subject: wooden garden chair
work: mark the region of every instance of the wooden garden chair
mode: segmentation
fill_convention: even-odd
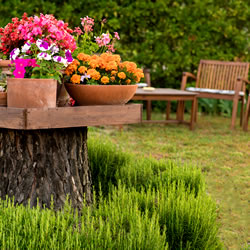
[[[243,62],[229,62],[210,60],[201,60],[198,68],[197,77],[191,73],[185,72],[183,74],[181,86],[181,90],[195,91],[195,92],[199,93],[198,98],[205,98],[220,99],[229,100],[233,101],[232,117],[231,124],[231,130],[235,127],[236,118],[237,114],[238,102],[241,101],[241,108],[240,123],[242,126],[243,118],[243,113],[245,96],[246,88],[245,83],[247,82],[249,67],[249,63]],[[195,87],[186,88],[186,84],[189,77],[194,79],[196,82]],[[183,104],[181,101],[178,106],[178,113],[181,114],[181,109],[183,108]]]

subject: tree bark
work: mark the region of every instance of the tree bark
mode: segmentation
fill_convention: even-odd
[[[87,127],[79,128],[54,129],[36,130],[22,130],[0,129],[0,197],[6,200],[6,196],[11,197],[15,196],[15,203],[27,205],[30,200],[30,207],[36,206],[38,200],[41,207],[51,207],[51,198],[53,195],[53,204],[55,210],[62,208],[68,196],[74,208],[81,209],[84,199],[88,205],[92,202],[91,181],[91,175],[88,162],[87,143]]]

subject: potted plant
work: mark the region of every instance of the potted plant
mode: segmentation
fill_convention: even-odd
[[[4,74],[3,75],[2,70],[0,67],[0,106],[7,106],[7,100],[6,85],[6,81],[5,77],[6,78]]]
[[[20,107],[24,108],[31,107],[56,107],[56,102],[57,82],[61,82],[62,71],[72,60],[71,51],[75,50],[76,46],[75,40],[72,34],[74,31],[68,28],[68,24],[56,19],[53,15],[44,15],[28,17],[25,13],[20,21],[18,18],[13,18],[11,23],[0,29],[0,51],[4,57],[11,59],[12,71],[14,78],[7,78],[7,105],[10,107]]]
[[[76,101],[78,105],[102,105],[125,104],[133,97],[137,87],[136,83],[144,76],[142,70],[138,68],[136,64],[128,61],[122,62],[120,56],[118,55],[107,52],[100,55],[90,55],[82,53],[78,54],[76,59],[65,69],[65,86],[71,97]]]

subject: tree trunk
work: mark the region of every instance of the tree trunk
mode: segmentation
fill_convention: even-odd
[[[51,198],[53,195],[54,210],[60,209],[64,204],[68,196],[74,208],[81,208],[85,199],[88,205],[92,202],[91,181],[91,175],[88,162],[87,143],[87,127],[79,128],[54,129],[34,130],[22,130],[0,129],[0,198],[6,199],[6,196],[15,198],[16,203],[27,205],[30,199],[30,207],[36,206],[38,199],[40,207],[50,207],[51,203]]]

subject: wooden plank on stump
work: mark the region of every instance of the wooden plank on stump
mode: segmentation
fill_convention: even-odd
[[[25,110],[23,109],[18,108],[14,108],[0,107],[0,126],[1,128],[18,129],[25,129]]]
[[[108,125],[116,125],[125,124],[140,123],[142,119],[142,104],[133,104],[131,105],[113,105],[91,106],[68,107],[64,107],[49,109],[27,109],[27,116],[26,129],[43,129],[54,128],[77,127],[87,126]]]

